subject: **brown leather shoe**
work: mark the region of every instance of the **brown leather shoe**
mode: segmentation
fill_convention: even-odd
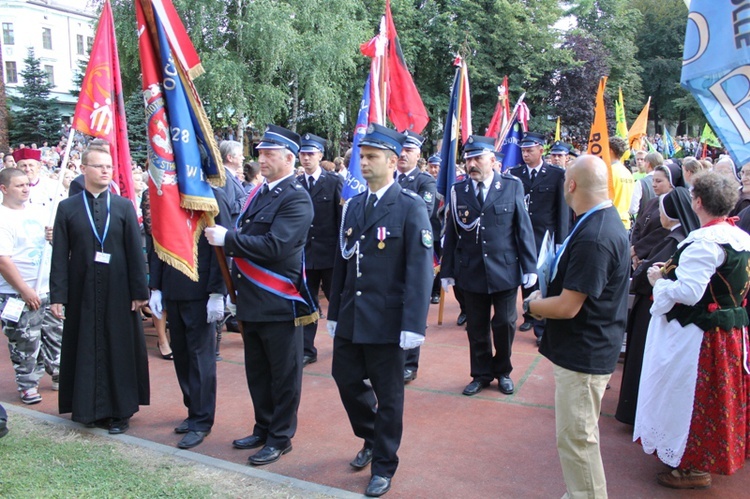
[[[657,474],[657,482],[661,485],[669,488],[678,489],[705,489],[711,487],[711,475],[707,472],[692,470],[684,470],[674,469],[674,470]]]

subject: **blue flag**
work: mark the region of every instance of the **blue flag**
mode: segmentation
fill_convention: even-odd
[[[523,134],[522,127],[517,117],[515,117],[509,131],[502,144],[500,149],[504,156],[502,163],[504,172],[513,167],[523,164],[523,162],[520,145]]]
[[[690,91],[703,110],[709,122],[730,153],[735,163],[741,165],[750,161],[750,102],[748,88],[750,84],[750,34],[744,26],[747,22],[746,5],[735,2],[708,0],[693,0],[690,5],[684,48],[681,85]]]
[[[362,176],[360,164],[360,148],[359,144],[367,129],[370,104],[370,75],[368,74],[361,102],[356,125],[353,139],[352,152],[348,168],[348,172],[342,190],[341,196],[345,201],[356,195],[363,192],[367,189],[367,185]]]
[[[449,106],[444,126],[444,130],[441,153],[442,162],[437,181],[437,191],[445,197],[445,204],[447,207],[450,203],[450,190],[456,179],[456,165],[458,150],[458,138],[460,135],[458,111],[458,98],[460,90],[460,68],[457,68],[449,103]]]

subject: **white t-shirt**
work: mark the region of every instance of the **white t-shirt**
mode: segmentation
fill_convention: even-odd
[[[37,206],[27,205],[22,210],[14,210],[0,204],[0,256],[10,256],[21,276],[30,287],[35,288],[38,272],[46,242],[44,226],[49,215],[47,210]],[[42,273],[42,281],[39,293],[49,293],[49,271],[52,252],[48,252],[48,257],[45,263],[45,269]],[[0,293],[7,294],[16,294],[16,290],[0,276]]]

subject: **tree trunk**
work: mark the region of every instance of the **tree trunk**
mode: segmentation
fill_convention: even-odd
[[[299,116],[299,105],[298,82],[298,78],[296,73],[293,78],[292,87],[293,91],[292,100],[292,108],[290,128],[291,130],[296,132],[297,125]]]

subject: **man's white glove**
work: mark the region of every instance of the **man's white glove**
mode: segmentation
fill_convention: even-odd
[[[400,347],[405,350],[409,350],[420,346],[424,343],[425,339],[424,335],[409,331],[401,331],[400,340]]]
[[[225,242],[225,237],[227,232],[227,228],[217,225],[213,227],[207,227],[205,230],[205,235],[210,245],[215,246],[224,246]]]
[[[152,290],[151,293],[148,305],[156,319],[162,319],[163,313],[162,292],[159,290]]]
[[[524,288],[527,289],[534,286],[537,282],[537,275],[532,273],[528,273],[530,274],[524,274],[522,277],[522,283]]]
[[[446,293],[450,291],[450,287],[455,285],[455,279],[453,278],[441,278],[441,284]]]
[[[225,304],[226,310],[228,310],[231,316],[236,316],[237,307],[235,303],[232,303],[230,295],[226,296]]]
[[[211,323],[221,321],[224,315],[224,299],[222,294],[216,293],[212,293],[209,295],[209,299],[207,303],[207,323]]]
[[[335,337],[336,328],[337,324],[337,321],[328,320],[327,323],[327,330],[330,337],[333,338]]]

